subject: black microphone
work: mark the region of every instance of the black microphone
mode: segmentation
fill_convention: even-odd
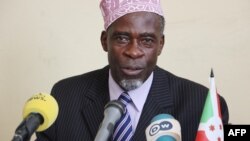
[[[56,101],[51,95],[42,93],[39,93],[39,94],[32,96],[26,103],[23,110],[23,117],[24,119],[15,131],[15,134],[12,140],[13,141],[26,141],[30,140],[30,138],[35,131],[41,131],[45,130],[53,124],[57,117],[58,113],[58,105]]]
[[[104,118],[100,126],[94,141],[107,141],[112,133],[113,133],[113,130],[116,123],[121,117],[125,111],[125,105],[121,102],[117,100],[112,100],[114,101],[111,101],[105,105],[104,116]]]
[[[174,117],[168,114],[160,114],[156,116],[151,120],[151,123],[147,128],[145,132],[146,133],[146,137],[147,141],[181,141],[181,129],[180,125],[178,121],[174,119]]]

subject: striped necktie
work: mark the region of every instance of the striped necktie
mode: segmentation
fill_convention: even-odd
[[[125,108],[125,112],[120,119],[121,120],[118,120],[114,128],[113,141],[131,141],[132,135],[133,137],[132,126],[131,119],[127,110],[127,108]],[[123,92],[118,99],[120,101],[121,101],[126,107],[128,103],[132,102],[132,101],[130,97],[127,92]]]

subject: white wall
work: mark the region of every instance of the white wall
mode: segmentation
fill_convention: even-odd
[[[0,110],[1,114],[0,121],[0,140],[10,140],[16,127],[21,121],[22,108],[26,100],[34,94],[41,92],[45,92],[49,93],[51,88],[54,83],[63,78],[70,76],[84,73],[94,69],[104,67],[107,63],[106,54],[102,50],[99,40],[100,33],[103,28],[103,22],[99,8],[99,0],[0,0]],[[208,79],[211,67],[214,69],[218,91],[227,101],[230,112],[230,123],[236,123],[245,124],[249,123],[250,115],[249,109],[250,105],[250,97],[248,94],[248,80],[250,77],[250,40],[249,36],[250,30],[250,0],[211,0],[207,1],[195,0],[162,0],[165,16],[166,14],[166,42],[164,50],[159,59],[158,65],[180,76],[193,80],[206,86],[209,86]]]

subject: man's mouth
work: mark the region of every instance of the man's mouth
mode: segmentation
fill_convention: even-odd
[[[125,67],[121,69],[124,74],[132,76],[130,75],[137,75],[143,71],[143,69],[141,68]]]

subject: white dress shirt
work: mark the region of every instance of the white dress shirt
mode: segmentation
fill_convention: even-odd
[[[133,102],[132,102],[127,105],[127,109],[130,115],[132,121],[132,125],[133,131],[134,132],[137,126],[141,113],[143,109],[144,104],[148,95],[153,79],[153,71],[150,76],[148,78],[139,88],[129,91],[128,92],[128,93],[131,98]],[[110,70],[109,72],[109,88],[110,100],[116,100],[124,91],[114,80],[112,76]]]

